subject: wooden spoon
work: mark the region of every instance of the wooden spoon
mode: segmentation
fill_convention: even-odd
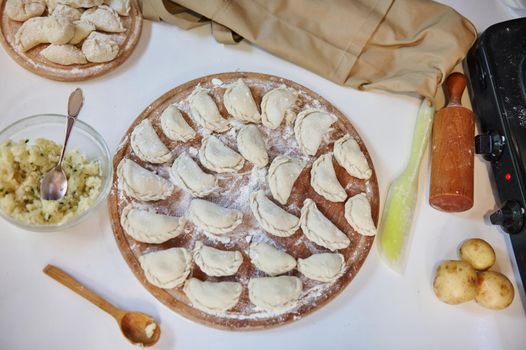
[[[52,265],[47,265],[43,270],[44,273],[70,289],[86,299],[114,317],[118,323],[123,335],[133,344],[148,347],[154,345],[158,340],[160,336],[160,328],[153,318],[141,312],[129,312],[118,308],[113,305],[69,275],[57,267]]]

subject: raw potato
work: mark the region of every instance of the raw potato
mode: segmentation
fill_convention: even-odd
[[[498,310],[504,309],[510,305],[514,298],[514,289],[509,279],[504,275],[500,273],[492,271],[483,271],[485,272],[480,272],[476,286],[476,294],[475,299],[478,304],[489,309]]]
[[[469,239],[464,241],[460,249],[460,255],[461,259],[469,263],[477,270],[486,270],[493,266],[495,262],[496,258],[495,253],[492,247],[485,241],[481,239]]]
[[[464,261],[448,260],[443,263],[438,267],[433,285],[434,292],[439,299],[445,303],[450,304],[460,304],[474,299],[476,294],[476,290],[477,272],[470,264]]]

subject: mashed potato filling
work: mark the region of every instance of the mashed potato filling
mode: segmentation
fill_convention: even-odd
[[[64,222],[76,216],[90,208],[94,203],[101,190],[102,182],[100,165],[98,161],[88,161],[85,156],[77,150],[72,150],[66,154],[63,164],[63,168],[68,180],[68,187],[65,197],[57,201],[46,201],[40,199],[40,182],[43,175],[58,163],[62,146],[48,139],[38,138],[31,144],[28,139],[16,142],[9,140],[0,145],[0,210],[5,214],[22,223],[34,225],[57,224]]]

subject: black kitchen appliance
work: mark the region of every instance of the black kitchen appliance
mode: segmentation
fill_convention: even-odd
[[[479,38],[468,54],[465,62],[468,79],[468,87],[473,109],[476,116],[480,134],[475,137],[475,151],[491,163],[493,183],[497,193],[497,202],[499,209],[489,216],[491,223],[501,226],[504,231],[509,233],[520,275],[524,286],[526,282],[526,219],[524,214],[526,206],[526,17],[496,24],[488,28]]]

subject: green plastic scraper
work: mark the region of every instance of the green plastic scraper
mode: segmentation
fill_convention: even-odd
[[[418,188],[418,177],[422,156],[427,146],[432,128],[433,120],[435,109],[432,103],[428,99],[424,99],[421,104],[418,113],[412,144],[410,159],[408,165],[404,171],[390,186],[383,212],[379,230],[377,243],[379,248],[380,254],[387,265],[398,273],[402,273],[405,267],[405,263],[407,252],[408,237],[410,232],[413,219],[413,215],[416,203]]]

